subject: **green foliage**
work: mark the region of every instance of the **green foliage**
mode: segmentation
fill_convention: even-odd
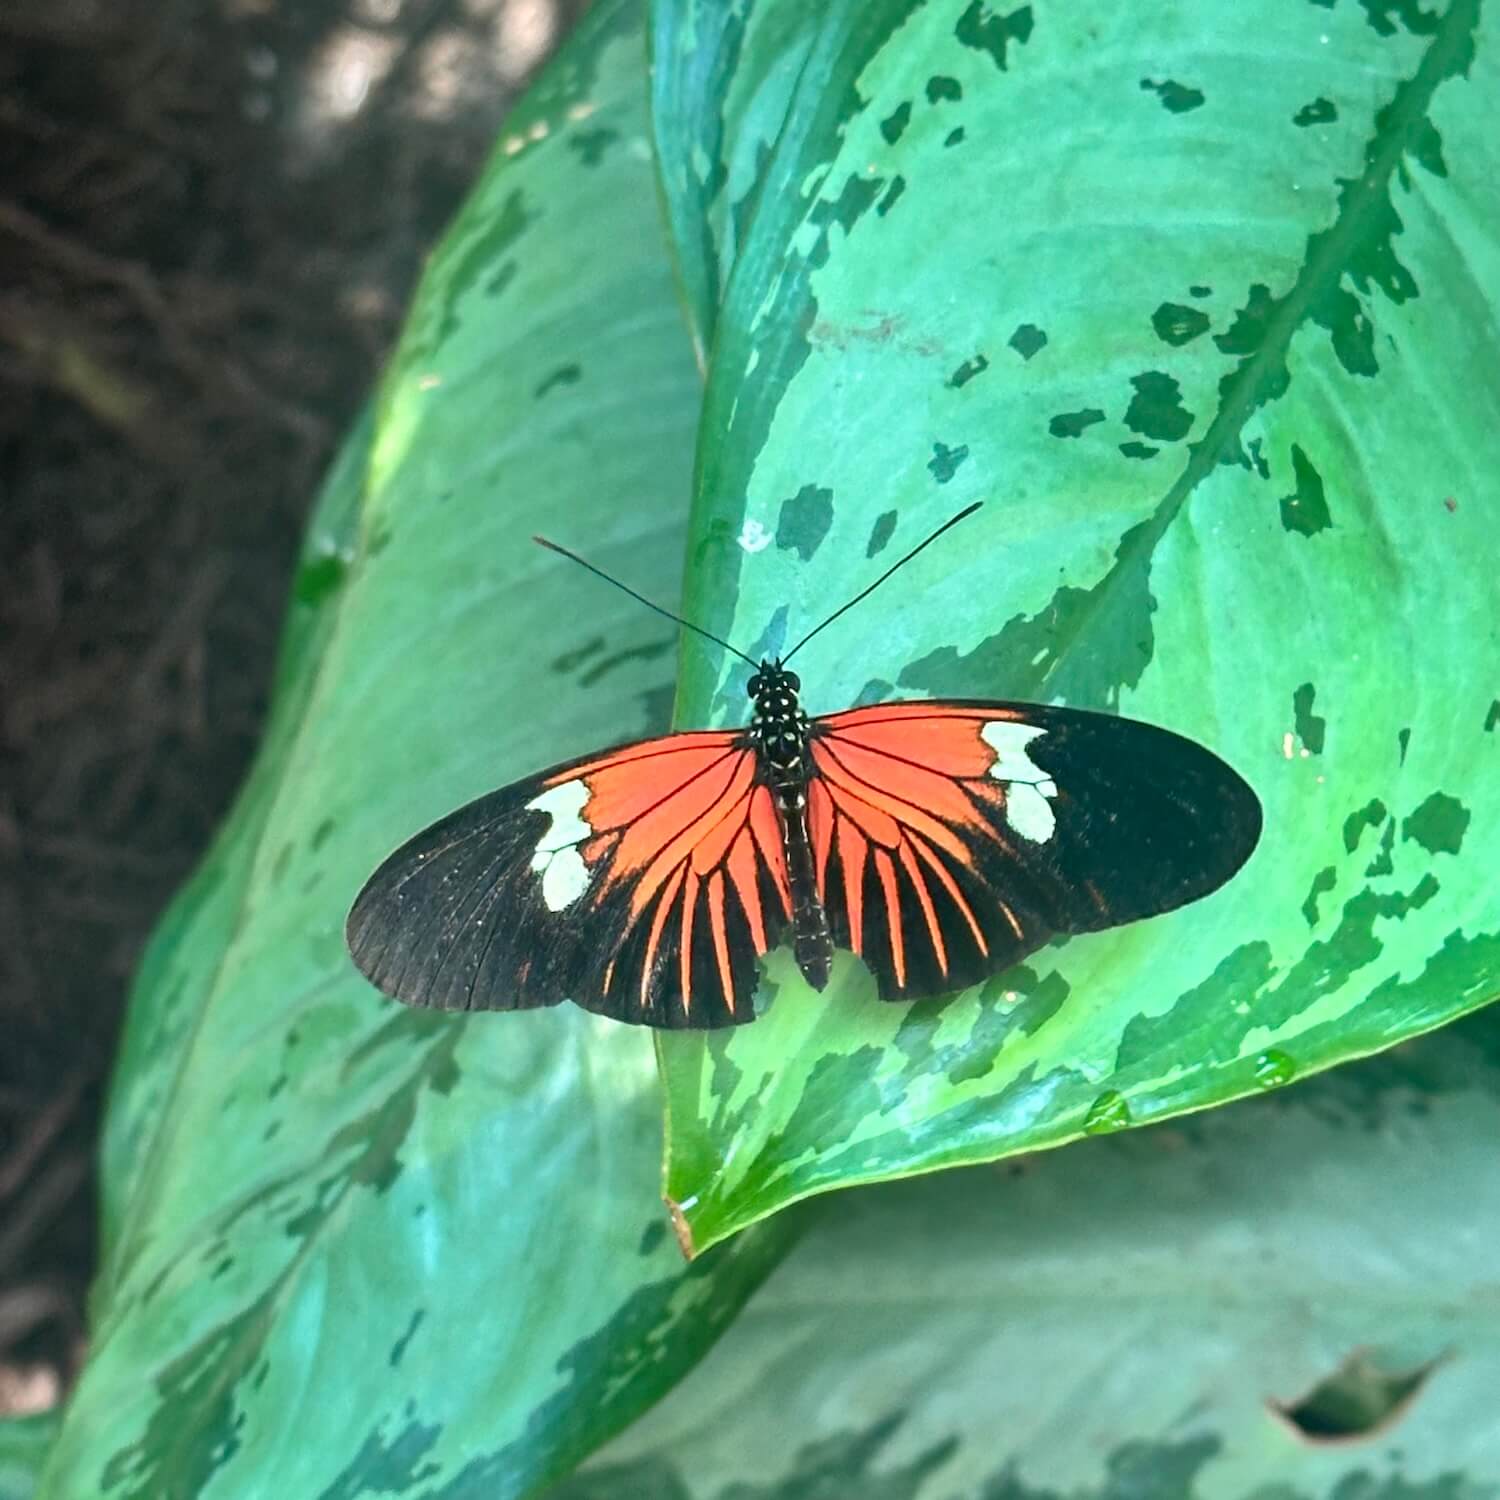
[[[1486,381],[1497,318],[1500,32],[1478,2],[992,9],[979,0],[657,0],[603,0],[513,119],[471,202],[437,251],[378,399],[330,478],[304,551],[266,749],[217,848],[157,934],[134,998],[105,1141],[105,1249],[88,1366],[38,1484],[44,1500],[390,1496],[482,1500],[539,1493],[682,1380],[789,1246],[801,1215],[754,1222],[823,1189],[1023,1152],[1265,1091],[1443,1024],[1500,990],[1500,901],[1486,865],[1500,833],[1493,549],[1499,397]],[[560,1491],[569,1496],[1186,1497],[1480,1500],[1500,1478],[1489,1412],[1497,1329],[1478,1307],[1497,1215],[1484,1166],[1499,1107],[1487,1016],[1409,1051],[1162,1131],[1089,1142],[1013,1179],[985,1169],[840,1198],[701,1374]],[[1223,892],[1174,916],[1061,946],[953,1002],[884,1007],[852,959],[819,997],[773,957],[755,1024],[730,1036],[661,1038],[669,1190],[697,1249],[742,1232],[685,1267],[659,1210],[660,1100],[649,1038],[572,1010],[467,1019],[401,1011],[358,980],[341,947],[342,914],[376,859],[431,818],[528,769],[666,724],[674,683],[672,630],[525,539],[544,528],[665,600],[686,557],[685,611],[747,650],[774,651],[947,515],[981,497],[986,509],[798,659],[813,712],[892,693],[1028,697],[1131,712],[1201,738],[1253,779],[1268,813],[1263,848]],[[1304,1452],[1262,1403],[1303,1394],[1364,1344],[1398,1377],[1453,1348],[1415,1400],[1433,1426],[1400,1450]],[[675,674],[679,723],[737,722],[744,671],[689,637]]]
[[[39,1474],[56,1434],[58,1423],[56,1412],[24,1418],[0,1420],[0,1500],[29,1500],[34,1495]]]
[[[1500,1441],[1491,1412],[1500,1382],[1500,1323],[1490,1246],[1500,1229],[1500,1180],[1492,1166],[1500,1118],[1500,1016],[1492,1009],[1406,1047],[1230,1109],[1025,1159],[1002,1171],[974,1169],[840,1195],[693,1375],[548,1500],[1265,1500],[1489,1500],[1500,1491]],[[1322,1442],[1299,1436],[1269,1404],[1294,1405],[1324,1382]],[[1372,1371],[1373,1404],[1352,1392],[1349,1375]]]
[[[1487,104],[1500,90],[1500,31],[1474,0],[1432,11],[1386,4],[999,8],[963,3],[659,0],[655,10],[655,124],[683,281],[710,348],[687,594],[689,613],[749,651],[776,651],[949,514],[979,498],[986,509],[797,659],[812,713],[898,693],[1028,698],[1123,711],[1202,739],[1249,777],[1266,807],[1266,835],[1247,869],[1215,896],[1168,917],[1053,947],[956,1001],[882,1007],[862,966],[847,961],[821,997],[773,960],[758,1023],[731,1036],[673,1035],[659,1043],[669,1107],[668,1189],[701,1247],[814,1192],[1047,1146],[1220,1103],[1376,1050],[1482,1005],[1500,990],[1500,746],[1493,725],[1500,648],[1493,569],[1500,386],[1472,375],[1491,366],[1500,273],[1500,145]],[[678,706],[689,723],[740,713],[744,667],[696,647],[686,652]]]
[[[731,1318],[787,1236],[779,1225],[686,1267],[658,1199],[661,1115],[649,1036],[572,1010],[510,1018],[516,1026],[412,1012],[379,997],[349,966],[342,918],[363,877],[396,842],[451,806],[563,753],[664,725],[671,694],[671,629],[527,541],[538,528],[586,541],[603,561],[660,595],[674,595],[700,382],[689,358],[659,230],[646,125],[639,12],[604,3],[511,122],[493,163],[434,258],[373,414],[349,442],[312,520],[265,750],[218,846],[157,934],[133,999],[105,1140],[105,1264],[94,1302],[90,1358],[37,1491],[49,1500],[420,1494],[454,1500],[526,1493],[570,1466],[667,1389]]]

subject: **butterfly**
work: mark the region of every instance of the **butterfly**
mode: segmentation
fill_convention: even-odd
[[[515,1010],[573,1002],[620,1021],[662,1028],[716,1028],[752,1022],[759,959],[788,938],[802,976],[821,991],[838,948],[861,957],[884,1001],[907,1001],[958,992],[1012,966],[1056,935],[1092,932],[1168,911],[1215,891],[1245,863],[1261,834],[1261,804],[1239,773],[1197,742],[1143,722],[1074,708],[992,700],[897,700],[810,718],[799,705],[800,679],[786,663],[809,640],[976,508],[962,510],[780,657],[757,662],[554,543],[538,540],[750,663],[748,725],[666,734],[574,759],[476,799],[411,838],[378,866],[353,903],[345,933],[356,966],[381,990],[409,1004],[451,1010]]]

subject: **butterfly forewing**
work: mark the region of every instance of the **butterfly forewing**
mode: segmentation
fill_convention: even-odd
[[[751,1020],[757,956],[778,942],[788,916],[787,878],[779,830],[768,790],[756,780],[755,752],[741,731],[670,735],[568,763],[469,803],[409,841],[388,858],[365,885],[350,914],[346,936],[357,964],[383,991],[411,1004],[448,1009],[514,1009],[556,1004],[566,998],[616,1019],[665,1027],[713,1027]]]
[[[813,720],[808,815],[817,880],[835,942],[862,955],[885,999],[907,999],[959,990],[1011,966],[1056,934],[1097,930],[1173,909],[1217,888],[1243,864],[1260,836],[1261,808],[1249,786],[1219,758],[1191,740],[1141,722],[1077,710],[1000,702],[942,701],[875,705]]]

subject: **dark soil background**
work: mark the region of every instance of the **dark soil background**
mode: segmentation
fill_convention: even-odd
[[[46,1407],[62,1397],[85,1349],[84,1296],[95,1265],[94,1150],[128,979],[155,918],[202,852],[231,799],[257,741],[301,523],[323,468],[381,366],[423,258],[485,158],[507,104],[588,0],[5,0],[0,7],[0,1414]]]

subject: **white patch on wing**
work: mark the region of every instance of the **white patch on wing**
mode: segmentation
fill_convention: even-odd
[[[1033,843],[1044,843],[1053,836],[1057,822],[1049,800],[1057,796],[1057,784],[1028,756],[1027,745],[1047,731],[1037,726],[1001,720],[988,722],[980,733],[983,741],[996,751],[996,758],[988,773],[990,777],[1006,784],[1005,818],[1009,825],[1017,834]]]
[[[582,779],[561,783],[526,803],[526,809],[546,813],[551,821],[538,843],[530,863],[531,870],[541,875],[543,901],[550,911],[559,912],[576,902],[588,889],[591,875],[576,845],[592,836],[593,829],[579,816],[591,793],[587,785]]]

